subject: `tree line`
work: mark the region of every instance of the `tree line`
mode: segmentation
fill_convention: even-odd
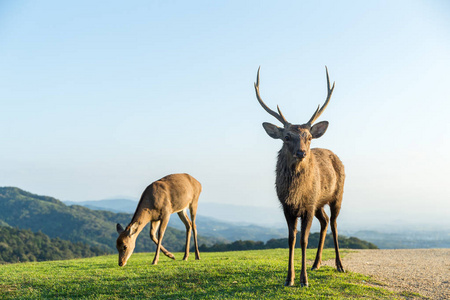
[[[246,241],[239,240],[231,243],[217,243],[211,246],[202,245],[199,247],[199,251],[208,252],[239,251],[244,250],[260,250],[265,249],[288,248],[288,238],[282,238],[280,239],[273,239],[269,240],[265,243],[261,241],[244,240]],[[340,248],[357,249],[379,249],[375,244],[353,237],[339,236],[338,241]],[[316,248],[319,242],[320,233],[313,233],[309,235],[308,248]],[[327,234],[324,245],[324,248],[334,248],[334,246],[332,234]],[[296,247],[300,247],[300,233],[297,233]]]

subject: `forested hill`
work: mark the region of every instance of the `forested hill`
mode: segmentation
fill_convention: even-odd
[[[101,249],[109,253],[116,253],[115,242],[117,238],[116,223],[127,225],[132,218],[132,214],[93,210],[77,205],[68,206],[55,198],[33,194],[14,187],[0,187],[0,224],[23,229],[28,229],[34,232],[40,231],[52,238],[58,238],[76,243],[81,242]],[[165,234],[163,244],[171,251],[182,251],[185,243],[185,232],[178,229],[168,228]],[[154,243],[150,240],[147,226],[137,240],[135,252],[151,251],[155,249]],[[220,240],[212,238],[203,238],[200,234],[199,244],[212,245]]]
[[[0,264],[5,263],[30,262],[37,261],[60,260],[79,258],[89,257],[107,254],[107,252],[97,247],[94,247],[80,242],[75,243],[57,238],[50,239],[48,236],[41,232],[36,233],[29,230],[0,226]]]

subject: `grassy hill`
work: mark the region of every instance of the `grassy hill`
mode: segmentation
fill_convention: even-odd
[[[2,224],[22,229],[26,229],[36,232],[40,231],[52,238],[58,238],[74,242],[81,242],[101,249],[109,253],[116,253],[115,242],[117,238],[116,223],[127,225],[132,218],[132,214],[93,210],[80,206],[68,206],[55,198],[37,195],[12,187],[0,187],[0,220]],[[169,227],[165,234],[163,245],[172,251],[182,251],[185,243],[185,232]],[[147,226],[137,240],[135,252],[152,251],[156,248],[148,235],[149,230]],[[222,240],[213,238],[204,238],[199,232],[199,244],[211,245]]]
[[[383,289],[369,277],[353,273],[339,273],[329,267],[323,267],[317,271],[308,271],[310,287],[302,288],[298,285],[300,265],[296,259],[297,286],[288,288],[283,286],[286,274],[288,255],[288,249],[211,253],[203,253],[200,261],[191,260],[187,262],[180,260],[173,261],[163,256],[157,266],[151,265],[152,254],[146,253],[133,254],[125,268],[118,267],[116,255],[65,261],[0,265],[0,294],[3,299],[31,298],[36,299],[67,299],[71,298],[90,299],[362,299],[403,299],[411,295],[402,295]],[[333,259],[334,250],[324,250],[324,259]],[[315,252],[309,249],[307,253],[309,269]],[[182,258],[182,253],[176,253],[177,258]],[[345,249],[343,255],[349,252]]]

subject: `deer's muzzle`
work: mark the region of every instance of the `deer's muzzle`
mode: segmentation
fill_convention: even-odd
[[[300,150],[296,152],[294,156],[295,157],[300,160],[304,159],[306,157],[306,153],[307,152],[303,151]]]

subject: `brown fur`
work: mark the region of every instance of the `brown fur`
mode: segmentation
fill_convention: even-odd
[[[161,242],[169,220],[172,213],[178,213],[180,218],[186,226],[186,245],[185,254],[183,259],[187,261],[189,254],[189,246],[192,228],[194,237],[195,251],[196,259],[200,259],[197,241],[197,232],[195,222],[198,200],[202,188],[200,183],[194,178],[188,174],[172,174],[150,184],[144,191],[130,224],[124,230],[120,224],[117,224],[117,230],[119,234],[116,244],[117,249],[119,253],[119,266],[124,266],[134,250],[136,238],[145,226],[151,221],[150,234],[151,238],[157,246],[153,264],[157,264],[160,250],[168,257],[175,259],[173,255],[162,246]],[[192,222],[188,219],[187,212],[188,207],[191,215]],[[159,226],[158,239],[156,239],[156,232]]]

